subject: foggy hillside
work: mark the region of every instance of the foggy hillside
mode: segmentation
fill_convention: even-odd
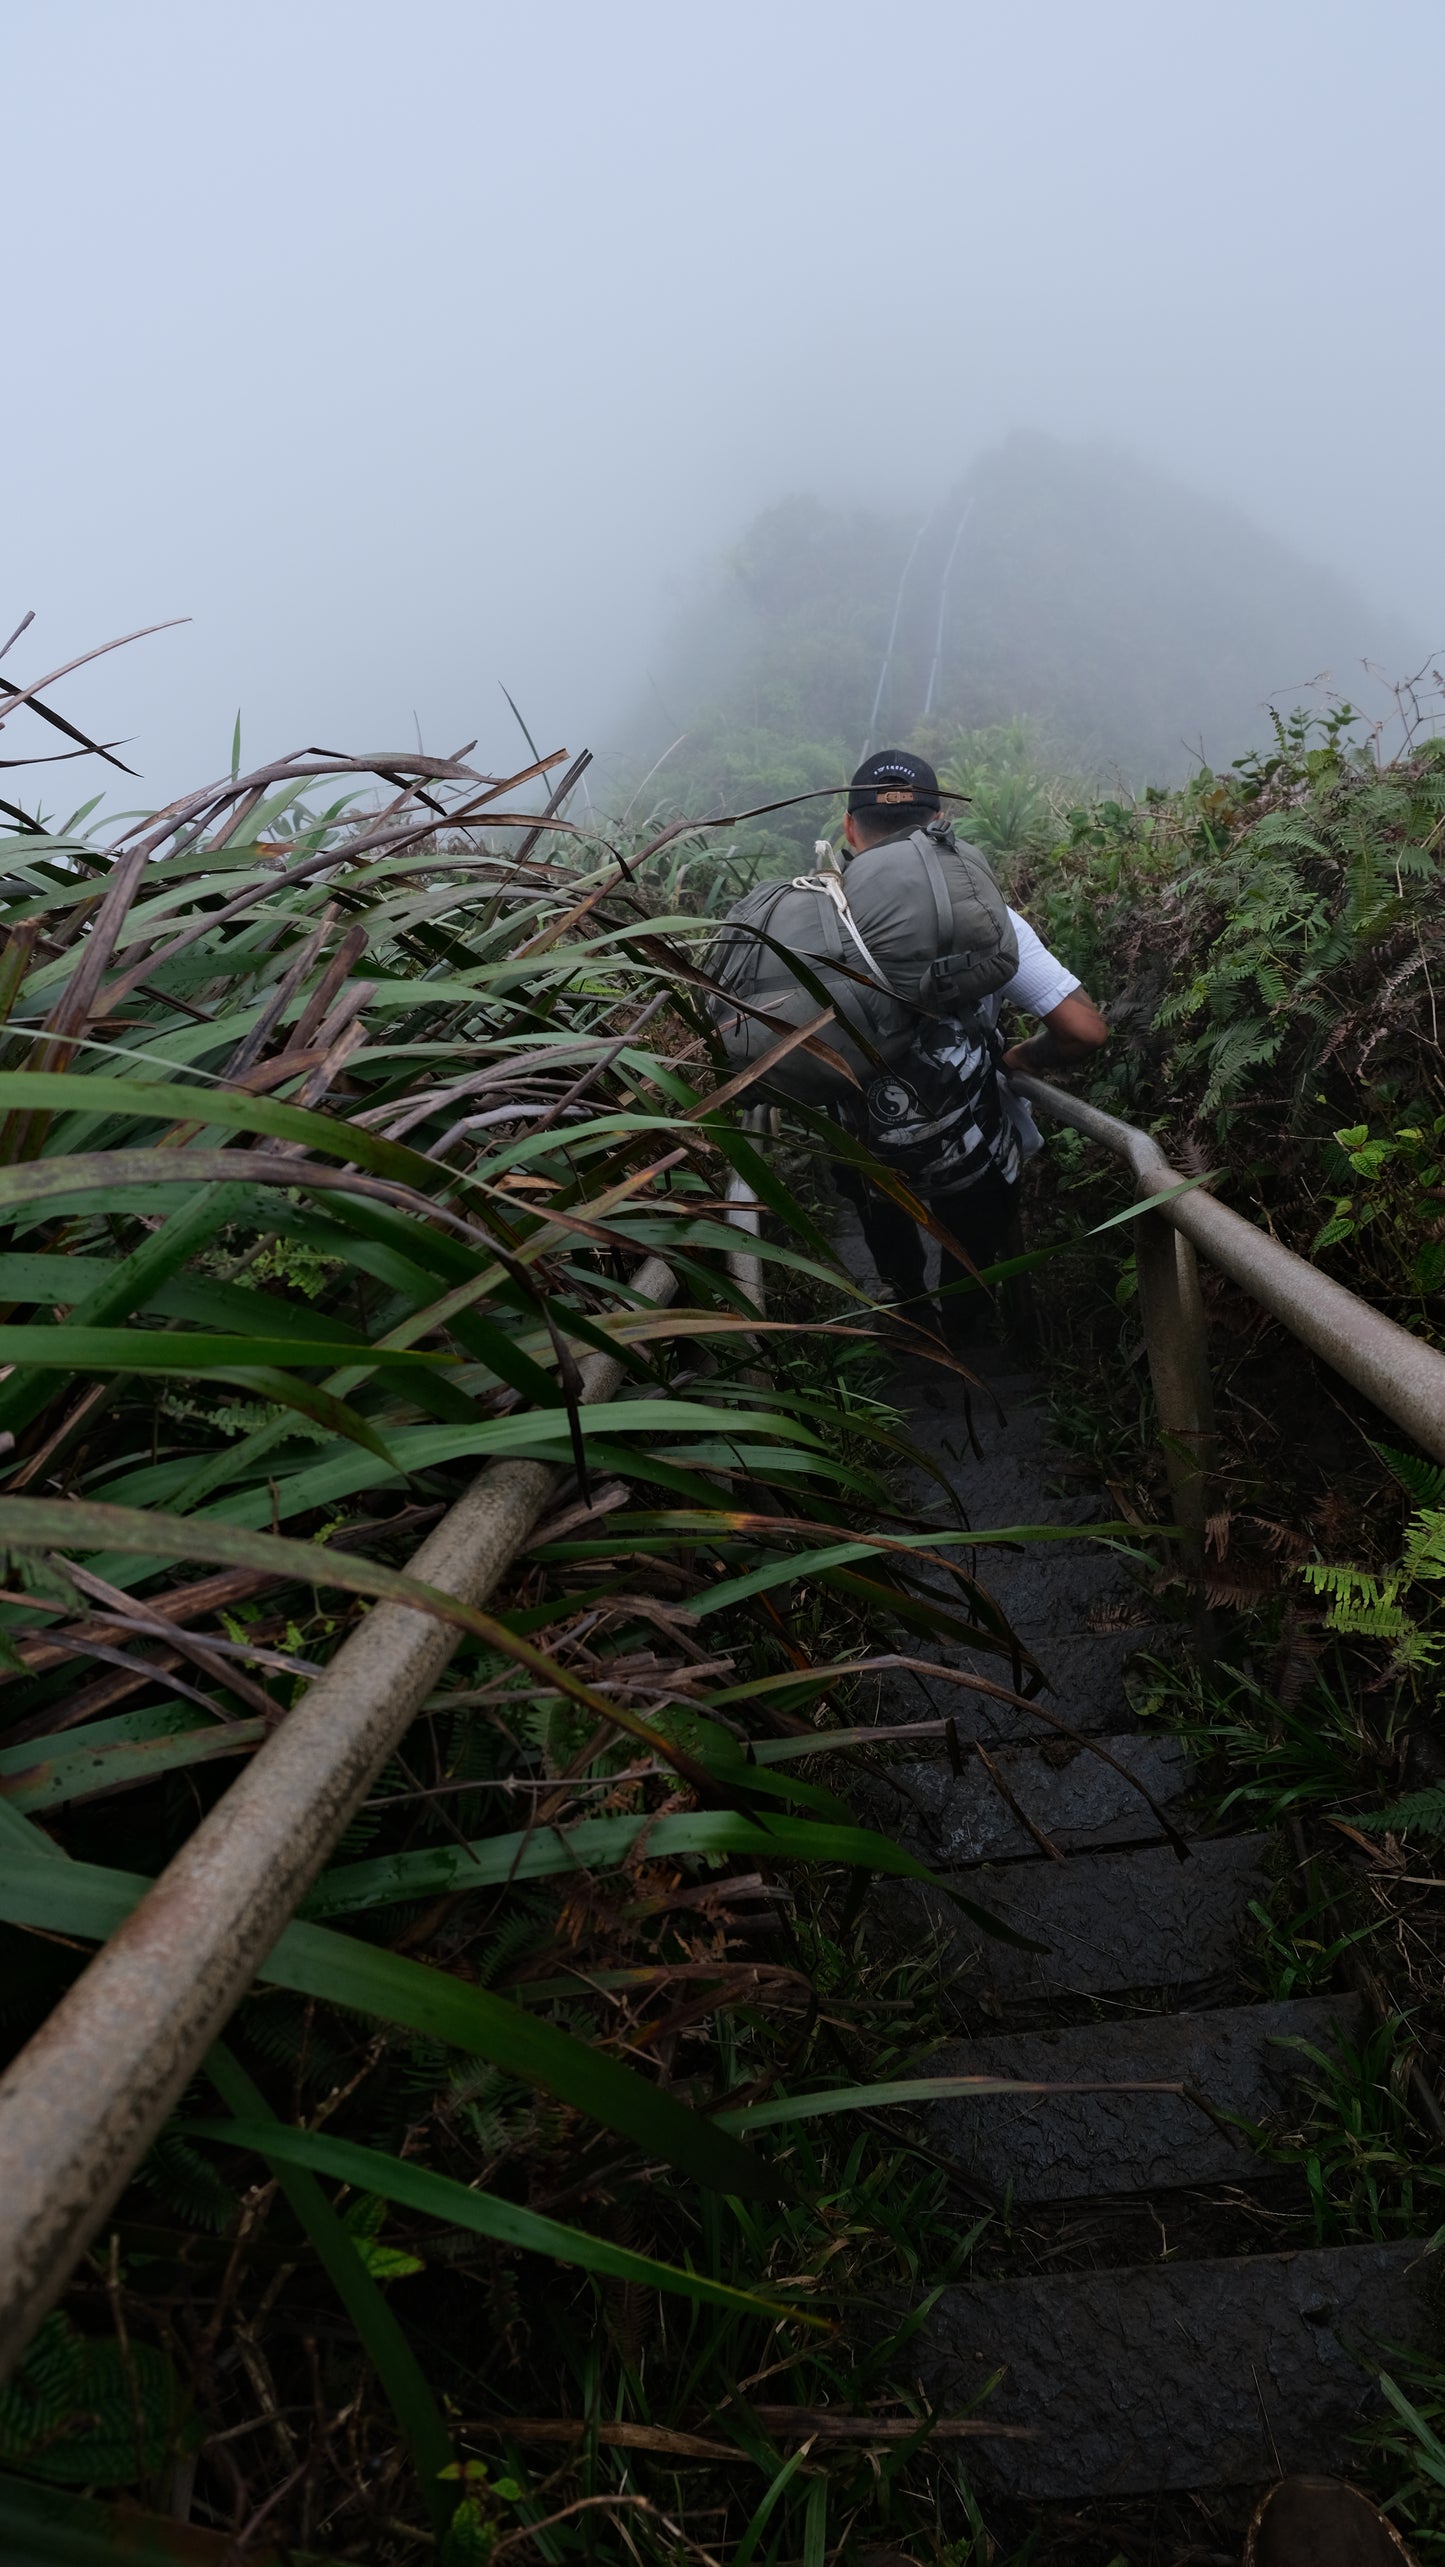
[[[1163,477],[1119,451],[1019,433],[983,454],[923,520],[843,511],[795,496],[761,513],[717,571],[713,588],[658,658],[637,728],[656,757],[677,730],[688,736],[666,765],[675,791],[747,798],[752,774],[785,791],[832,779],[885,738],[943,744],[959,731],[1027,716],[1066,763],[1134,783],[1175,781],[1203,763],[1226,764],[1265,736],[1269,703],[1287,708],[1325,692],[1378,707],[1383,682],[1409,674],[1421,655],[1401,623],[1390,623],[1341,580],[1262,531],[1238,510]]]

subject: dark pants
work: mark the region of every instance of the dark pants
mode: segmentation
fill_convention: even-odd
[[[900,1300],[914,1305],[908,1315],[927,1322],[925,1237],[914,1221],[890,1198],[879,1192],[858,1170],[835,1161],[832,1172],[839,1191],[858,1208],[865,1241],[882,1280]],[[1017,1187],[992,1170],[967,1189],[941,1198],[930,1208],[980,1270],[1015,1251]],[[991,1314],[992,1296],[975,1289],[944,1301],[943,1314],[949,1335],[968,1336],[987,1324]],[[968,1269],[945,1249],[940,1249],[939,1289],[968,1280]]]

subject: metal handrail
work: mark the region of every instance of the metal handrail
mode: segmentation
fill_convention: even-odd
[[[745,1178],[733,1171],[725,1189],[725,1219],[733,1227],[759,1241],[762,1234],[762,1205],[755,1191]],[[763,1259],[754,1252],[739,1249],[727,1253],[725,1261],[728,1275],[760,1316],[766,1314],[766,1292]],[[761,1134],[774,1119],[769,1107],[745,1109],[740,1118],[743,1129],[754,1136]]]
[[[1436,1460],[1445,1462],[1445,1355],[1422,1341],[1174,1168],[1154,1139],[1138,1128],[1034,1076],[1018,1073],[1011,1082],[1018,1093],[1052,1120],[1078,1131],[1126,1163],[1140,1198],[1187,1188],[1140,1218],[1137,1227],[1146,1339],[1175,1491],[1186,1527],[1200,1527],[1213,1425],[1203,1321],[1194,1256],[1196,1248]]]
[[[725,1217],[729,1225],[754,1239],[761,1237],[762,1207],[756,1194],[743,1177],[733,1174],[728,1181],[725,1197]],[[751,1251],[738,1249],[727,1251],[725,1259],[727,1273],[760,1316],[766,1309],[766,1297],[762,1257]]]

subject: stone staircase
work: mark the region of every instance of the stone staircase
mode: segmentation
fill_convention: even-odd
[[[895,1891],[913,1933],[920,1902],[952,1959],[960,2039],[936,2069],[1063,2082],[1168,2081],[1188,2094],[1074,2094],[937,2106],[931,2141],[1000,2212],[968,2282],[945,2291],[919,2344],[919,2373],[932,2399],[955,2414],[985,2393],[988,2417],[1032,2434],[971,2445],[970,2470],[985,2495],[1072,2504],[1263,2483],[1289,2470],[1350,2470],[1350,2436],[1375,2400],[1370,2347],[1429,2340],[1423,2241],[1268,2251],[1301,2223],[1263,2210],[1291,2180],[1236,2133],[1227,2116],[1258,2124],[1286,2107],[1302,2040],[1319,2049],[1363,2031],[1358,2000],[1340,1993],[1256,2003],[1245,1966],[1251,1911],[1286,1850],[1261,1834],[1203,1835],[1189,1813],[1189,1761],[1176,1740],[1140,1731],[1123,1678],[1139,1651],[1177,1652],[1181,1633],[1162,1630],[1123,1561],[1085,1541],[966,1555],[1050,1679],[1043,1704],[1108,1751],[1112,1765],[1015,1706],[898,1676],[879,1711],[884,1723],[953,1712],[965,1758],[957,1778],[939,1761],[895,1763],[877,1786],[877,1818],[980,1903],[1046,1949],[1031,1953],[982,1935],[936,1892]],[[983,1457],[971,1450],[960,1391],[936,1367],[904,1361],[892,1396],[973,1527],[1100,1521],[1106,1508],[1050,1443],[1037,1384],[996,1348],[968,1356],[1007,1415],[974,1394],[973,1417]],[[926,1654],[1008,1680],[999,1660],[933,1647]],[[913,1502],[951,1516],[937,1481],[918,1477]],[[1141,1782],[1186,1842],[1182,1856],[1129,1778]],[[861,1276],[871,1271],[856,1233],[839,1245]],[[1008,1798],[967,1745],[985,1746]]]

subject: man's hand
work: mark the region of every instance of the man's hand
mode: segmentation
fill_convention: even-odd
[[[1076,990],[1046,1015],[1039,1033],[1006,1049],[1001,1060],[1005,1072],[1025,1071],[1040,1074],[1076,1067],[1106,1043],[1109,1030],[1106,1021],[1083,990]]]

